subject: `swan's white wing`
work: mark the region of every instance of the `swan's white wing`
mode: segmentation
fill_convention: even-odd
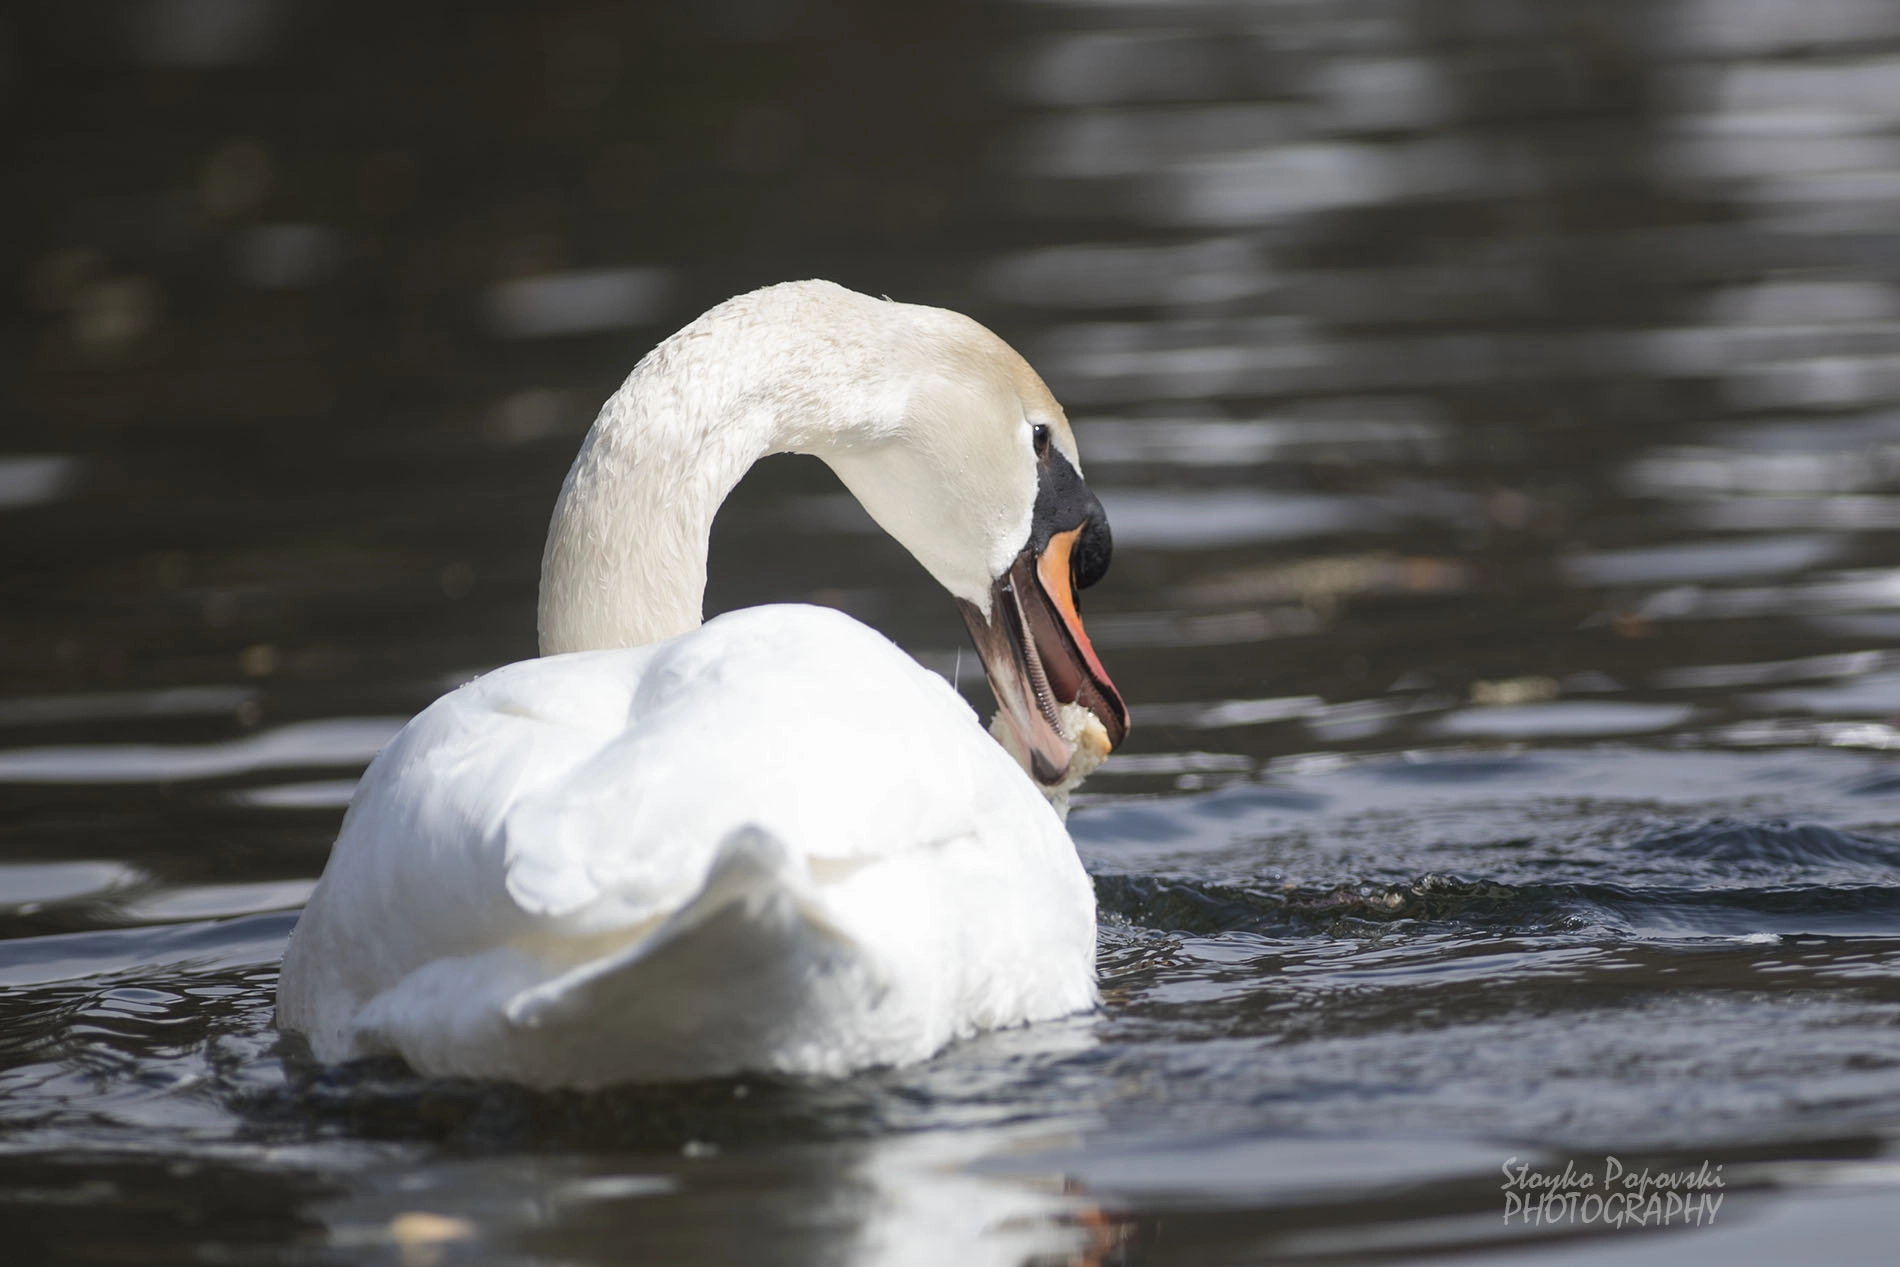
[[[624,926],[664,913],[700,886],[719,843],[740,827],[764,828],[801,860],[839,863],[869,859],[972,831],[1000,808],[1027,812],[1029,788],[990,743],[970,739],[981,732],[968,706],[938,677],[923,670],[884,638],[843,615],[820,608],[774,607],[734,613],[657,649],[638,671],[622,726],[583,761],[515,796],[503,821],[509,892],[525,910],[573,921],[591,931]]]
[[[1065,832],[1047,804],[949,686],[859,623],[827,609],[770,606],[731,614],[657,647],[552,657],[505,667],[440,700],[408,726],[368,770],[286,962],[281,1015],[329,1059],[387,1042],[426,1066],[434,1049],[456,1052],[435,1064],[480,1073],[484,1047],[519,1046],[521,1026],[588,1023],[590,1006],[641,1016],[659,999],[677,1016],[714,991],[756,1011],[763,1003],[731,975],[768,962],[816,977],[836,969],[838,946],[855,946],[858,1021],[870,1007],[926,1050],[969,1028],[1084,1006],[1092,996],[1092,899]],[[942,998],[887,1007],[877,997],[897,987]],[[520,1073],[522,1058],[509,1057],[495,1071]],[[868,1060],[893,1046],[867,1043]]]

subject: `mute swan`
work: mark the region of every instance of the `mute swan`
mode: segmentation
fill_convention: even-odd
[[[284,957],[277,1018],[324,1062],[395,1052],[419,1070],[570,1087],[753,1071],[823,1076],[924,1058],[961,1035],[1085,1010],[1095,1004],[1093,890],[1053,805],[1126,734],[1127,712],[1084,635],[1071,592],[1106,570],[1111,539],[1062,411],[1028,363],[984,327],[956,313],[868,298],[826,282],[775,285],[720,304],[656,347],[603,407],[563,485],[544,553],[539,618],[542,658],[503,667],[445,696],[416,717],[369,766]],[[796,605],[754,607],[700,624],[709,532],[717,507],[757,458],[780,450],[816,454],[958,602],[1000,703],[994,742],[953,689],[870,629],[835,611]]]

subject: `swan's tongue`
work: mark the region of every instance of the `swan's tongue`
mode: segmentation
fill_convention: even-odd
[[[1120,745],[1129,729],[1126,708],[1089,642],[1076,609],[1070,579],[1070,555],[1081,532],[1080,528],[1053,535],[1039,555],[1027,549],[995,584],[987,617],[968,602],[960,605],[1006,723],[1017,741],[1016,751],[1036,780],[1048,787],[1063,783],[1080,739],[1070,704],[1099,720],[1109,749]]]

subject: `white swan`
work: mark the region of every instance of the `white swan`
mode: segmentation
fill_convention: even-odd
[[[924,1058],[960,1035],[1084,1010],[1095,1004],[1093,891],[1046,791],[1058,800],[1126,734],[1127,714],[1083,634],[1070,586],[1095,581],[1108,564],[1108,526],[1078,472],[1074,441],[1059,405],[1016,352],[969,318],[806,281],[763,289],[716,307],[652,350],[603,408],[563,486],[543,559],[539,659],[506,666],[442,698],[413,720],[367,770],[284,959],[277,1018],[325,1062],[395,1052],[419,1070],[565,1087],[755,1071],[826,1075]],[[709,530],[716,509],[753,461],[779,450],[817,454],[959,602],[1000,702],[997,745],[954,690],[875,632],[834,611],[794,605],[745,609],[700,625]]]

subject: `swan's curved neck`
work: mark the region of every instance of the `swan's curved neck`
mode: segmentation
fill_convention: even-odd
[[[538,620],[541,654],[645,645],[694,629],[701,621],[710,530],[718,508],[746,471],[761,457],[782,448],[773,412],[742,407],[748,395],[760,395],[730,366],[679,366],[670,374],[662,350],[647,358],[604,407],[563,485],[543,556]]]
[[[807,281],[758,290],[718,305],[652,350],[602,409],[562,487],[543,558],[539,618],[542,654],[645,645],[694,629],[701,619],[710,528],[721,503],[755,460],[779,451],[823,458],[879,525],[909,551],[949,593],[987,614],[992,588],[1028,543],[1038,487],[1029,411],[1062,424],[1060,409],[1031,369],[994,334],[957,313],[871,298],[825,282]]]
[[[645,645],[691,630],[701,623],[710,529],[718,508],[749,467],[766,454],[790,451],[830,456],[835,449],[878,440],[877,414],[887,413],[866,393],[864,363],[874,352],[876,314],[845,304],[852,338],[840,340],[835,298],[820,322],[761,321],[745,302],[747,296],[716,308],[653,349],[603,407],[562,487],[542,562],[539,623],[541,654]],[[871,306],[878,303],[836,288],[838,294]]]

